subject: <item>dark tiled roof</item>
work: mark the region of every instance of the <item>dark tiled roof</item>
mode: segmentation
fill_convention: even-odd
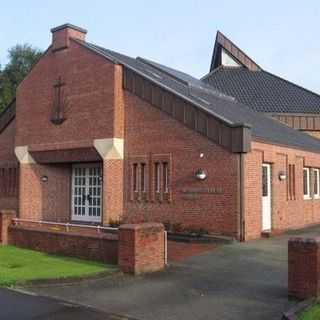
[[[234,97],[240,102],[245,104],[258,112],[271,113],[320,113],[320,95],[312,92],[281,78],[263,70],[257,71],[251,71],[243,67],[219,67],[201,79],[214,88]]]
[[[207,112],[230,126],[236,126],[240,123],[252,125],[252,135],[257,138],[274,143],[286,145],[291,145],[300,148],[320,152],[320,144],[319,140],[289,127],[277,121],[256,112],[242,103],[235,101],[235,99],[220,92],[204,82],[193,77],[185,73],[142,58],[132,58],[98,46],[85,42],[78,41],[79,43],[112,61],[121,64],[153,82],[163,88],[181,97],[195,106]]]

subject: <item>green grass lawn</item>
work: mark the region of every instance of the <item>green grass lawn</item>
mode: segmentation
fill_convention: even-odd
[[[107,265],[102,263],[66,257],[50,255],[37,251],[22,249],[12,246],[0,246],[0,286],[5,286],[14,285],[17,281],[21,282],[22,281],[40,279],[57,279],[71,277],[78,277],[91,275],[102,272],[111,272],[115,270],[114,266]]]
[[[314,305],[307,309],[299,316],[299,320],[315,320],[320,319],[320,304],[314,304]]]

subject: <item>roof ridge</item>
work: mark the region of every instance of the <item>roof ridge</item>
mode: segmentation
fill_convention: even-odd
[[[224,67],[221,65],[217,67],[212,70],[207,74],[200,78],[201,82],[202,81],[218,71]]]

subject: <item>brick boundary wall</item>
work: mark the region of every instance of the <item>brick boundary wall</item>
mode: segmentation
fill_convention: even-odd
[[[312,297],[316,297],[320,295],[320,237],[308,238],[297,237],[289,239],[288,245],[288,295],[300,299],[306,299]]]
[[[118,248],[118,236],[111,234],[82,235],[81,233],[71,233],[59,231],[37,230],[37,229],[20,226],[11,226],[9,228],[9,243],[15,246],[23,248],[36,250],[53,254],[69,256],[86,259],[104,262],[104,263],[117,264]]]
[[[74,231],[54,230],[46,228],[42,225],[37,227],[27,224],[14,224],[12,219],[16,216],[15,211],[3,210],[0,213],[0,245],[6,245],[8,244],[23,248],[36,250],[53,254],[68,256],[114,264],[118,263],[120,270],[126,273],[137,274],[162,270],[165,266],[166,245],[164,228],[163,224],[157,223],[148,223],[124,225],[120,226],[118,234],[99,232],[92,232],[91,235],[88,231],[77,229]]]

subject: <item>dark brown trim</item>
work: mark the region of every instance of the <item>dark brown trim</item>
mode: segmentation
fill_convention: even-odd
[[[273,113],[271,114],[265,114],[287,125],[292,128],[307,131],[320,131],[320,115],[312,114],[289,114]]]
[[[241,153],[240,152],[239,159],[240,165],[239,176],[239,180],[238,184],[240,185],[239,192],[240,205],[239,220],[239,240],[241,241],[245,241],[245,158],[244,160],[245,155]]]
[[[130,92],[171,116],[189,128],[208,138],[215,143],[220,145],[230,151],[236,153],[249,152],[251,148],[251,128],[242,124],[233,126],[229,126],[209,113],[196,107],[189,102],[164,89],[141,76],[128,68],[124,68],[123,78],[123,85],[126,90]]]
[[[228,54],[242,65],[253,71],[259,71],[263,69],[255,62],[237,46],[229,39],[223,34],[219,31],[217,31],[215,43],[211,61],[210,72],[212,71],[221,65],[221,49],[223,48]]]

